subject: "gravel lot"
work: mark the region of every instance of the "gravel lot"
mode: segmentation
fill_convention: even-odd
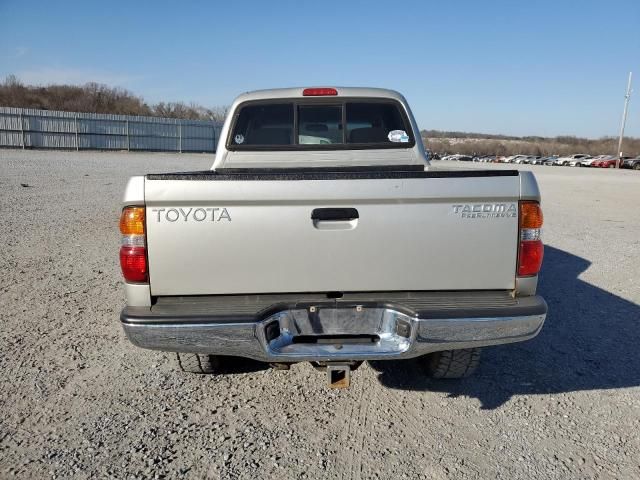
[[[41,478],[341,478],[640,478],[640,214],[640,172],[534,166],[520,167],[536,171],[544,198],[546,254],[540,289],[551,307],[546,326],[535,341],[487,349],[478,375],[460,382],[426,380],[416,362],[364,364],[354,375],[351,389],[341,391],[326,390],[324,375],[301,363],[288,372],[269,370],[249,362],[227,376],[189,376],[178,371],[173,355],[136,349],[125,340],[117,318],[124,299],[117,260],[119,200],[130,174],[209,168],[211,155],[0,151],[0,340],[0,477]],[[515,168],[501,165],[435,162],[437,168]]]

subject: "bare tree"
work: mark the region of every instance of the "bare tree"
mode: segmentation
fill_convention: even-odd
[[[140,97],[125,89],[112,87],[92,82],[82,86],[70,85],[24,86],[15,75],[9,75],[0,85],[0,106],[95,113],[106,113],[132,115],[159,116],[163,117],[198,120],[223,120],[228,110],[229,106],[206,108],[195,103],[187,104],[180,102],[160,102],[155,105],[149,105]]]

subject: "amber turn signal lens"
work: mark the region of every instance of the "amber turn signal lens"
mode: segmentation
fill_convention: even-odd
[[[145,235],[145,207],[125,207],[122,212],[120,220],[120,230],[123,235]]]
[[[543,223],[543,216],[541,208],[538,202],[530,201],[520,202],[520,229],[538,229],[542,227]]]

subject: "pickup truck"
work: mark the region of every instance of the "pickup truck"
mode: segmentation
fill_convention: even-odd
[[[130,178],[122,201],[120,258],[127,303],[119,318],[129,340],[136,346],[176,353],[182,370],[199,373],[222,373],[242,356],[285,369],[297,362],[310,362],[326,371],[329,387],[348,387],[351,372],[364,361],[417,358],[425,373],[436,378],[459,378],[471,374],[478,365],[481,347],[528,340],[540,333],[548,307],[535,291],[542,260],[540,192],[532,172],[512,170],[432,170],[416,122],[404,97],[395,91],[370,88],[287,88],[244,93],[235,100],[224,123],[211,170],[140,175]]]

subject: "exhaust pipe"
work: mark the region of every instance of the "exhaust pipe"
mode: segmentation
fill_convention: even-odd
[[[328,384],[329,388],[348,388],[350,385],[350,378],[351,366],[348,364],[328,364],[326,368]]]

